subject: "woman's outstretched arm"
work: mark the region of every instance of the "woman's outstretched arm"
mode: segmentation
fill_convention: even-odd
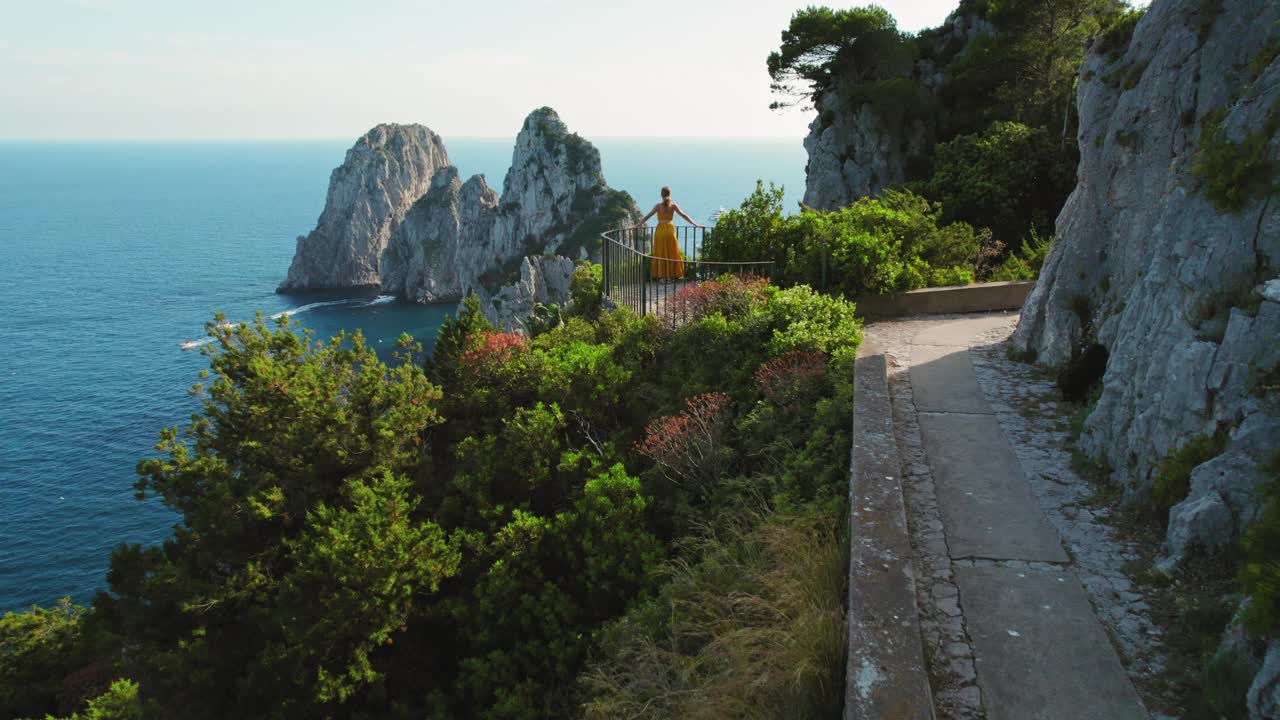
[[[649,218],[653,216],[658,210],[658,205],[656,205],[637,223],[637,227],[645,224]]]
[[[684,213],[682,209],[677,205],[673,203],[673,209],[679,216],[692,225],[699,228],[703,227]]]

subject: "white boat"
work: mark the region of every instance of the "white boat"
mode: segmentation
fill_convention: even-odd
[[[193,350],[199,346],[199,342],[194,340],[189,340],[180,343],[180,348],[185,351]]]

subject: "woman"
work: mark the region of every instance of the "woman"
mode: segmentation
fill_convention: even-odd
[[[652,254],[655,258],[651,274],[651,278],[684,278],[684,264],[677,240],[676,230],[672,222],[676,214],[695,227],[703,228],[687,215],[671,199],[671,191],[667,185],[661,188],[661,199],[640,222],[640,227],[656,213],[659,220],[654,236]]]

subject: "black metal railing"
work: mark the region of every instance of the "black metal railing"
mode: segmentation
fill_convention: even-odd
[[[615,305],[626,305],[641,315],[656,314],[674,325],[687,321],[688,303],[679,302],[683,290],[693,284],[727,275],[769,281],[773,272],[773,263],[769,261],[740,262],[708,261],[700,259],[706,236],[706,228],[687,226],[675,227],[681,257],[677,259],[653,254],[654,227],[636,226],[615,229],[602,234],[603,295],[606,301]]]

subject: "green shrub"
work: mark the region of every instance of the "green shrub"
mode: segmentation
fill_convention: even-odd
[[[784,230],[792,221],[783,214],[784,188],[770,183],[766,190],[762,180],[757,180],[756,189],[743,200],[739,208],[722,214],[706,236],[702,250],[705,258],[709,260],[742,261],[773,261],[777,272],[790,265],[790,239]]]
[[[1133,65],[1126,71],[1122,86],[1126,90],[1130,90],[1136,88],[1145,72],[1149,64],[1148,62],[1141,62]]]
[[[1273,637],[1280,632],[1280,559],[1276,554],[1276,548],[1280,547],[1280,450],[1270,456],[1262,469],[1270,479],[1264,490],[1263,510],[1257,520],[1244,534],[1241,543],[1244,560],[1241,575],[1241,585],[1250,602],[1244,617],[1245,625],[1259,637]]]
[[[1256,81],[1262,74],[1280,55],[1280,38],[1273,39],[1256,54],[1250,64],[1250,82]]]
[[[1220,431],[1211,436],[1203,435],[1193,437],[1176,450],[1170,453],[1156,468],[1152,491],[1155,512],[1163,524],[1167,525],[1169,512],[1172,507],[1186,498],[1190,490],[1190,482],[1191,474],[1195,467],[1219,455],[1225,449],[1227,442],[1226,432]]]
[[[601,265],[583,261],[578,264],[570,280],[570,306],[573,315],[590,319],[597,317],[600,312],[602,297],[603,275],[603,269]]]
[[[953,267],[951,268],[936,268],[931,271],[930,277],[929,286],[933,287],[940,286],[946,286],[967,285],[975,282],[974,274],[971,269],[959,267]]]
[[[141,720],[145,717],[143,705],[138,695],[139,687],[137,683],[127,679],[121,679],[113,682],[103,694],[90,700],[83,714],[75,713],[64,719],[58,719],[47,715],[45,720]]]
[[[62,679],[84,659],[81,643],[83,608],[72,604],[69,598],[63,598],[55,606],[47,608],[35,607],[23,613],[6,612],[0,619],[0,717],[24,717],[39,716],[56,710],[56,700],[61,690]]]
[[[981,133],[961,136],[937,146],[934,170],[930,178],[919,185],[921,193],[942,205],[942,222],[959,221],[990,228],[995,238],[1007,245],[1027,234],[1028,224],[1035,233],[1047,235],[1075,181],[1075,159],[1062,156],[1058,140],[1044,128],[1034,128],[1014,122],[995,122]]]
[[[1032,280],[1037,278],[1052,242],[1052,237],[1043,240],[1033,231],[1029,239],[1023,240],[1021,247],[1017,252],[1009,254],[1002,265],[995,270],[990,279],[996,281]]]
[[[1205,704],[1214,711],[1216,720],[1246,720],[1249,716],[1246,701],[1249,688],[1260,666],[1247,652],[1224,646],[1212,655],[1203,671],[1201,682]]]
[[[1280,99],[1270,109],[1264,127],[1254,132],[1248,132],[1239,143],[1228,139],[1222,127],[1224,112],[1211,113],[1202,118],[1199,146],[1191,171],[1202,180],[1206,194],[1220,212],[1238,212],[1276,189],[1280,168],[1270,155],[1269,145],[1280,126]]]
[[[760,183],[740,209],[725,213],[707,240],[706,259],[725,261],[773,261],[775,277],[783,285],[802,284],[839,291],[850,297],[866,293],[885,294],[936,285],[970,282],[976,275],[984,238],[965,223],[940,224],[940,208],[910,191],[885,189],[879,198],[861,198],[850,206],[831,212],[808,211],[794,216],[782,216],[779,189],[764,190]]]
[[[1131,9],[1122,7],[1118,12],[1104,20],[1104,28],[1094,47],[1095,51],[1106,54],[1113,60],[1123,55],[1128,49],[1136,26],[1146,12],[1146,8]]]

